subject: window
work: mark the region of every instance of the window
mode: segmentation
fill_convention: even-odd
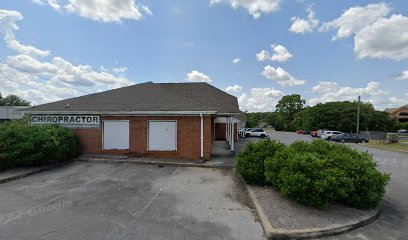
[[[159,151],[175,151],[177,148],[177,121],[148,121],[148,150]]]

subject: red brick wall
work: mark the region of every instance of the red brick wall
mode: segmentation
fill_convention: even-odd
[[[138,155],[156,157],[171,158],[200,159],[200,116],[171,116],[167,117],[159,116],[130,116],[126,117],[106,116],[101,118],[101,122],[104,120],[130,120],[130,138],[129,142],[130,146],[130,150],[102,150],[102,128],[98,129],[73,129],[78,135],[83,146],[83,153],[92,154],[103,154]],[[148,137],[148,120],[177,120],[177,151],[147,151]],[[211,116],[204,116],[204,158],[209,160],[211,158],[212,138]]]
[[[226,140],[226,134],[225,136],[226,130],[226,123],[215,123],[215,140]],[[238,140],[238,134],[237,123],[235,123],[234,126],[235,131],[234,138],[235,142],[239,141]]]
[[[225,136],[226,130],[226,124],[224,123],[215,123],[215,140],[226,140],[226,134]]]

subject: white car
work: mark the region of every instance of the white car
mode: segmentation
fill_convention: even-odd
[[[268,135],[266,131],[264,129],[260,128],[256,128],[251,130],[245,133],[245,137],[259,137],[261,138],[268,137]]]
[[[325,132],[321,133],[321,137],[322,139],[331,140],[331,137],[337,135],[343,134],[342,132],[338,131],[323,131]]]
[[[319,130],[317,131],[317,135],[320,139],[321,138],[323,133],[328,130]]]

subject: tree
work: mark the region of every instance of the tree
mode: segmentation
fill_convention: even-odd
[[[16,95],[11,94],[6,96],[7,97],[2,97],[1,92],[0,95],[0,106],[30,106],[31,103],[29,101],[25,100],[22,98]]]
[[[293,95],[289,95],[283,96],[276,106],[276,111],[281,117],[277,118],[279,119],[278,124],[283,124],[283,126],[274,126],[279,128],[280,129],[289,130],[293,130],[291,124],[294,118],[294,115],[303,109],[306,103],[306,101],[298,94],[291,94]]]
[[[357,107],[358,102],[343,101],[345,102],[330,102],[322,104],[319,104],[313,107],[308,107],[295,114],[294,118],[292,122],[292,126],[297,129],[311,130],[324,129],[336,130],[346,132],[354,132],[356,129]],[[394,123],[395,120],[391,119],[387,113],[379,111],[376,111],[371,103],[360,103],[361,112],[360,117],[360,131],[374,130],[379,131],[388,131],[393,129]]]

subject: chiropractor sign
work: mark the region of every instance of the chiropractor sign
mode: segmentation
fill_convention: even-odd
[[[100,128],[100,117],[95,115],[32,115],[31,118],[31,123],[34,124],[56,124],[69,128],[80,128],[84,129],[91,128]]]

